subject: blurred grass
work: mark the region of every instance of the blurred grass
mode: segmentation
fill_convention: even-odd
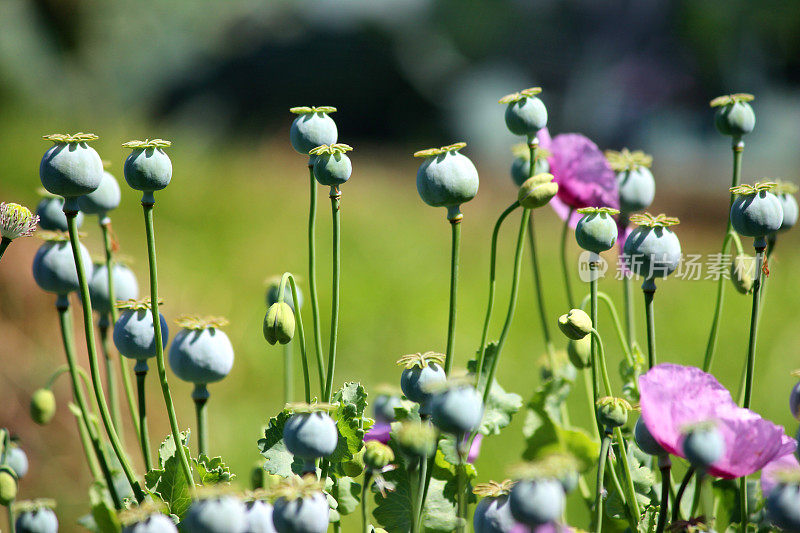
[[[173,182],[158,195],[155,214],[161,292],[166,301],[163,311],[170,321],[182,313],[225,315],[232,321],[227,331],[236,349],[236,362],[229,378],[210,387],[210,452],[224,456],[246,487],[250,469],[260,458],[255,444],[267,419],[280,409],[282,394],[282,349],[268,346],[262,336],[265,279],[288,269],[306,278],[307,171],[303,157],[288,150],[286,130],[276,131],[272,140],[246,147],[207,145],[187,131],[151,130],[136,124],[108,123],[95,146],[123,187],[123,204],[112,216],[115,235],[145,289],[147,266],[139,194],[126,187],[120,171],[126,153],[119,144],[137,136],[172,138]],[[415,193],[413,147],[355,149],[353,178],[343,187],[343,248],[340,344],[335,383],[359,379],[372,391],[381,382],[397,383],[399,373],[394,361],[403,353],[444,349],[446,332],[450,233],[444,210],[426,207]],[[0,391],[0,423],[18,435],[31,460],[31,471],[21,484],[21,497],[56,497],[65,526],[84,512],[88,478],[80,456],[74,422],[65,406],[70,396],[65,382],[57,386],[60,409],[52,425],[39,429],[27,417],[27,398],[63,360],[52,296],[37,289],[29,271],[38,241],[24,238],[10,246],[0,266]],[[786,404],[792,380],[789,371],[800,366],[796,348],[800,340],[799,296],[793,276],[800,265],[795,234],[781,235],[773,261],[759,344],[753,409],[795,432]],[[482,181],[479,197],[465,207],[455,364],[463,366],[477,348],[486,304],[489,239],[495,218],[516,196],[504,169],[481,169]],[[655,299],[659,361],[701,365],[713,305],[714,281],[662,281]],[[8,109],[1,113],[4,133],[0,149],[0,199],[35,207],[39,160],[47,145],[39,136],[64,127],[46,116],[24,115]],[[528,398],[540,381],[537,364],[544,348],[526,259],[518,311],[497,376],[503,386]],[[728,196],[725,190],[710,199],[670,192],[669,176],[655,164],[660,193],[653,211],[686,214],[677,229],[685,253],[718,253]],[[750,303],[728,286],[714,373],[736,395],[747,344]],[[567,309],[557,257],[561,223],[547,207],[536,213],[538,248],[542,258],[549,323]],[[521,433],[522,415],[500,436],[486,439],[477,465],[481,480],[504,479],[506,467],[518,461],[524,446]],[[323,340],[327,338],[330,297],[330,213],[326,191],[320,188],[317,234],[318,264]],[[497,303],[491,336],[498,335],[507,303],[517,214],[501,233]],[[169,373],[181,427],[195,425],[190,388]],[[169,433],[154,375],[150,375],[150,430],[154,440]],[[621,357],[608,316],[601,310],[599,330],[604,334],[612,374]],[[587,424],[582,385],[578,383],[569,403],[574,423]],[[83,227],[91,252],[102,253],[95,217],[87,217]],[[613,296],[621,313],[621,285],[607,278],[599,287]],[[644,338],[641,292],[635,291],[640,343]],[[76,313],[77,344],[84,342],[79,317]],[[308,304],[303,316],[307,332],[312,331]],[[141,462],[134,445],[129,448],[141,474]],[[299,373],[294,388],[300,396],[302,383]],[[565,345],[552,327],[558,346]],[[570,256],[578,252],[570,239]],[[128,424],[128,443],[135,442]]]

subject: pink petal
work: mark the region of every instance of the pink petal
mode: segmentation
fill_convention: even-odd
[[[781,472],[790,471],[800,472],[800,464],[793,453],[788,453],[773,460],[763,467],[760,479],[762,494],[766,497],[778,483],[776,475]],[[791,439],[790,437],[786,436],[786,439]]]
[[[468,453],[467,460],[468,463],[474,463],[480,453],[481,445],[484,436],[482,434],[478,433],[473,440]]]
[[[648,429],[659,444],[671,454],[683,457],[681,443],[683,438],[682,431],[686,426],[699,422],[714,421],[722,435],[726,445],[725,455],[708,471],[714,476],[730,479],[748,475],[759,470],[772,460],[794,450],[796,443],[785,440],[784,430],[751,410],[738,407],[733,401],[729,392],[712,376],[697,368],[670,364],[660,364],[641,376],[639,381],[641,396],[640,401],[643,419]]]
[[[597,207],[606,206],[615,208],[619,207],[617,181],[614,173],[603,154],[594,142],[580,134],[571,133],[556,136],[549,144],[549,150],[552,155],[548,160],[554,179],[559,185],[558,198],[567,205],[576,208],[593,206]]]
[[[365,441],[372,440],[376,440],[384,444],[388,443],[390,439],[391,425],[387,423],[376,422],[368,431],[365,435],[364,438]]]

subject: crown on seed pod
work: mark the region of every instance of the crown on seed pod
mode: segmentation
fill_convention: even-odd
[[[635,170],[642,167],[648,168],[652,165],[653,157],[640,150],[632,151],[624,147],[621,151],[607,150],[605,154],[607,160],[612,169],[616,172],[620,172],[628,170]]]
[[[657,227],[668,227],[676,225],[680,223],[679,219],[675,217],[669,217],[664,214],[660,214],[655,216],[649,213],[642,213],[640,214],[635,214],[630,216],[630,222],[631,222],[639,226],[650,227],[654,228]]]
[[[397,365],[407,369],[410,369],[416,367],[423,368],[427,366],[431,361],[441,365],[445,362],[445,355],[443,354],[431,351],[426,351],[428,352],[409,354],[403,356],[396,361]]]
[[[229,320],[220,316],[209,316],[201,317],[197,315],[190,315],[186,314],[178,317],[175,321],[176,324],[183,329],[192,330],[196,330],[217,329],[225,327],[229,325]]]

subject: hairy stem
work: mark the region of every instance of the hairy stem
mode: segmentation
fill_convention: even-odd
[[[635,487],[632,478],[630,466],[626,444],[620,427],[615,427],[614,432],[620,455],[619,460],[622,464],[626,483],[626,488],[628,492],[627,497],[629,508],[635,523],[638,524],[640,519],[640,513],[636,496]]]

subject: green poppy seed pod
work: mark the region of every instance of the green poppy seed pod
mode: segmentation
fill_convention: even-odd
[[[119,206],[121,199],[121,191],[115,176],[104,170],[99,186],[92,192],[78,198],[78,204],[81,211],[90,214],[98,215],[102,219],[106,216],[108,212],[114,210]]]
[[[534,209],[547,205],[550,201],[558,192],[558,184],[553,182],[554,176],[548,173],[542,173],[534,176],[525,181],[519,189],[518,198],[518,202],[523,208]]]
[[[16,499],[18,486],[16,477],[10,468],[6,466],[0,467],[0,504],[7,506]]]
[[[751,132],[754,128],[756,119],[752,108],[748,102],[754,99],[752,95],[743,93],[727,95],[718,97],[711,101],[711,107],[716,108],[715,117],[714,116],[715,125],[721,134],[734,137],[740,137]]]
[[[611,429],[624,426],[627,422],[628,418],[628,413],[632,408],[630,404],[624,399],[611,397],[604,397],[597,400],[597,412],[599,421],[607,428]]]
[[[783,209],[780,201],[777,196],[770,191],[770,183],[758,183],[753,186],[746,185],[735,187],[730,190],[736,194],[730,213],[730,220],[733,227],[740,235],[757,238],[761,238],[775,232],[781,228],[783,220]]]
[[[738,254],[731,263],[730,272],[730,278],[736,290],[742,294],[750,294],[752,290],[753,286],[755,270],[755,258],[746,254]]]
[[[290,141],[293,148],[299,153],[306,155],[317,146],[335,144],[338,138],[338,131],[335,122],[327,113],[337,112],[335,107],[325,106],[306,107],[291,107],[290,112],[297,115],[290,128]]]
[[[278,302],[269,307],[264,320],[263,330],[264,336],[268,343],[272,345],[278,343],[283,344],[287,344],[293,339],[295,328],[295,319],[294,314],[290,306],[285,302]]]
[[[618,230],[616,222],[611,216],[619,213],[617,210],[609,208],[594,208],[591,207],[578,209],[578,213],[585,215],[579,220],[575,230],[575,236],[578,244],[582,249],[599,254],[612,248],[617,240]]]
[[[587,313],[579,309],[572,309],[566,314],[560,316],[558,320],[558,325],[561,330],[569,339],[578,340],[587,336],[591,333],[593,326],[591,319]]]
[[[147,139],[143,141],[131,141],[124,143],[123,147],[131,148],[132,152],[126,159],[123,168],[125,180],[131,188],[148,193],[164,189],[170,183],[173,170],[171,160],[163,149],[171,146],[171,142],[161,139]]]
[[[478,192],[479,184],[479,178],[477,170],[471,160],[458,151],[465,147],[467,143],[456,143],[452,145],[415,152],[414,157],[425,158],[418,170],[416,180],[418,193],[425,203],[434,207],[448,207],[448,219],[453,220],[460,218],[460,205],[473,199]]]
[[[533,137],[543,128],[547,125],[548,115],[544,104],[536,95],[542,91],[537,86],[517,93],[512,93],[500,99],[499,103],[508,105],[505,112],[505,120],[507,127],[513,134],[518,135]]]
[[[317,182],[324,186],[337,187],[345,183],[350,177],[352,173],[352,164],[345,152],[353,150],[351,146],[341,143],[330,145],[323,145],[315,148],[309,152],[310,156],[314,157],[313,170]]]
[[[436,432],[431,425],[417,422],[405,422],[400,425],[396,432],[397,441],[404,453],[412,457],[430,457],[436,452]]]
[[[394,460],[394,453],[390,447],[376,440],[370,440],[365,443],[364,463],[369,468],[373,470],[381,470]]]
[[[35,423],[42,425],[48,424],[54,416],[56,411],[56,397],[50,389],[44,388],[35,391],[31,398],[30,407],[30,414]]]
[[[87,143],[96,140],[97,136],[93,134],[78,133],[73,135],[58,134],[46,135],[44,139],[52,141],[54,145],[43,155],[40,165],[40,177],[43,187],[52,194],[70,199],[74,199],[97,189],[100,184],[103,174],[103,165],[100,156]],[[70,210],[78,211],[77,206],[70,205]]]
[[[591,358],[591,336],[585,336],[580,339],[569,339],[567,347],[567,351],[570,361],[575,368],[580,369],[587,368],[590,366]]]

